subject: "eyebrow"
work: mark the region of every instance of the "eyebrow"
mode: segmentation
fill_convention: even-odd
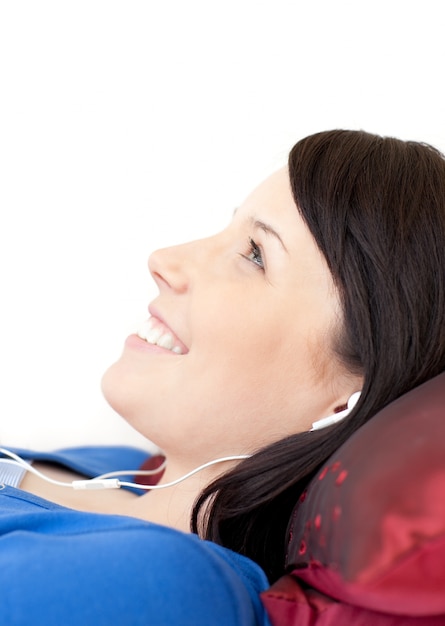
[[[287,254],[288,251],[281,237],[275,229],[270,225],[266,223],[251,216],[249,219],[249,221],[252,227],[259,229],[266,233],[266,234],[271,235],[277,239]],[[239,207],[235,207],[233,211],[233,217],[237,212]]]
[[[251,217],[250,220],[251,223],[254,228],[259,229],[266,233],[268,235],[270,235],[277,239],[285,251],[285,252],[289,253],[281,237],[275,229],[270,225],[260,220]]]

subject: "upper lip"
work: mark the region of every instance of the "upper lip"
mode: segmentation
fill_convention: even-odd
[[[166,326],[173,336],[175,341],[175,345],[180,345],[178,346],[182,349],[182,353],[185,354],[189,351],[188,347],[184,344],[175,331],[165,319],[161,312],[152,304],[149,304],[148,310],[151,316],[156,318],[161,321],[164,326]]]

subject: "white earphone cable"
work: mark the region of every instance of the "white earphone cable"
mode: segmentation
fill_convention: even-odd
[[[206,468],[218,463],[246,459],[251,455],[236,455],[219,458],[201,465],[186,474],[171,482],[161,485],[145,485],[137,483],[121,481],[114,476],[133,475],[155,475],[164,470],[166,466],[166,461],[157,468],[153,470],[126,470],[110,472],[91,479],[77,480],[70,482],[59,481],[51,478],[45,475],[15,453],[5,448],[0,448],[0,454],[10,458],[2,459],[3,463],[19,466],[43,480],[50,483],[58,486],[72,488],[76,490],[115,489],[123,487],[131,487],[144,490],[162,489],[176,485]]]

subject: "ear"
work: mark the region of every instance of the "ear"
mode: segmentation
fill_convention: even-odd
[[[357,391],[352,394],[348,400],[346,408],[337,407],[341,410],[334,410],[334,413],[313,423],[312,426],[311,431],[318,430],[326,427],[336,423],[348,416],[355,406],[359,399],[362,391]]]
[[[347,401],[342,404],[336,406],[333,411],[334,414],[338,413],[346,409],[347,407]]]

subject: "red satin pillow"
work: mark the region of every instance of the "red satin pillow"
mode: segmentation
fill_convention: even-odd
[[[261,596],[274,626],[369,626],[412,625],[433,626],[445,624],[445,372],[393,402],[350,438],[324,466],[311,483],[305,495],[296,506],[293,514],[287,560],[290,575],[284,577]]]

